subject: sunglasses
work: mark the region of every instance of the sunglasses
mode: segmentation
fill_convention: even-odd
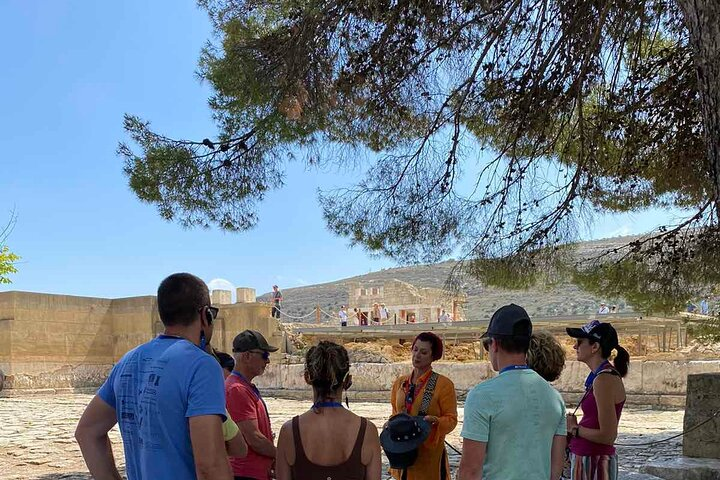
[[[485,350],[489,352],[490,351],[490,347],[492,343],[492,338],[488,337],[488,338],[483,339],[482,343]]]
[[[416,386],[414,383],[409,385],[408,390],[406,397],[406,402],[412,404],[414,400],[415,394],[415,390]]]
[[[249,350],[248,353],[253,353],[261,355],[262,359],[265,360],[269,360],[270,356],[270,353],[266,351]]]
[[[208,305],[203,307],[200,307],[199,311],[202,312],[203,309],[206,308],[210,315],[205,317],[207,318],[208,324],[212,324],[213,323],[215,319],[217,319],[219,312],[219,308]]]

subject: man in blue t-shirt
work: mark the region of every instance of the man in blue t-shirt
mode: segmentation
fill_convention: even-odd
[[[159,316],[165,327],[165,332],[149,342],[139,346],[124,355],[90,403],[80,419],[75,435],[91,475],[99,479],[121,479],[113,458],[108,432],[118,422],[124,445],[127,479],[132,480],[159,480],[232,479],[224,444],[222,423],[225,419],[225,401],[223,375],[220,366],[215,359],[203,350],[212,337],[213,323],[218,310],[211,306],[208,288],[201,279],[186,273],[169,275],[159,286],[157,298]]]
[[[528,368],[526,358],[532,332],[532,323],[526,311],[518,305],[510,304],[499,309],[492,317],[483,341],[493,368],[499,375],[478,385],[471,390],[466,399],[462,432],[463,448],[458,480],[488,479],[493,480],[543,480],[560,478],[564,460],[566,440],[565,404],[559,393],[534,371]]]

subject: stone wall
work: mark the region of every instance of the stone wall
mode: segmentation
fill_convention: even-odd
[[[688,374],[720,372],[720,361],[646,361],[632,364],[629,374],[624,380],[629,404],[651,405],[662,407],[681,407],[685,405],[686,383]],[[396,376],[409,372],[411,368],[409,363],[382,364],[378,363],[360,363],[352,366],[353,384],[349,397],[367,400],[386,400]],[[256,383],[271,395],[286,396],[292,398],[309,398],[310,391],[303,378],[303,365],[270,364],[263,376],[257,379]],[[495,375],[488,362],[478,362],[457,364],[437,362],[434,366],[435,370],[451,379],[454,383],[460,399],[478,383]],[[562,393],[568,404],[575,404],[582,396],[584,381],[588,372],[587,365],[574,361],[569,361],[561,377],[554,385]]]
[[[686,408],[684,422],[684,430],[688,431],[684,438],[683,447],[683,456],[720,459],[720,400],[720,373],[703,373],[690,375],[688,379]],[[713,419],[693,430],[689,430],[712,416],[716,415]]]
[[[105,379],[112,365],[128,351],[138,345],[148,341],[164,330],[158,314],[156,297],[150,296],[116,299],[107,299],[10,291],[0,293],[0,369],[5,377],[2,387],[8,389],[36,389],[98,386]],[[260,331],[266,338],[284,351],[286,342],[276,320],[270,317],[270,306],[258,303],[221,305],[212,344],[222,351],[230,352],[232,340],[237,333],[248,328]]]

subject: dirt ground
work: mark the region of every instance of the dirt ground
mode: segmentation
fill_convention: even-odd
[[[0,398],[0,477],[4,480],[86,480],[90,478],[73,436],[75,426],[85,406],[91,399],[91,395],[34,395]],[[661,411],[628,408],[623,412],[618,443],[637,443],[655,440],[673,435],[682,430],[683,411]],[[681,453],[681,440],[677,440],[648,447],[619,447],[620,463],[622,469],[633,472],[650,460],[673,458]],[[309,407],[308,402],[270,398],[267,400],[274,432],[278,432],[283,423]],[[377,426],[381,426],[391,413],[389,404],[359,402],[349,405],[353,411],[370,419]],[[117,463],[121,468],[124,464],[121,439],[116,427],[110,434]],[[447,437],[450,443],[460,450],[461,442],[459,435],[462,427],[463,412],[460,404],[458,427]],[[459,456],[451,452],[451,465],[457,465]]]

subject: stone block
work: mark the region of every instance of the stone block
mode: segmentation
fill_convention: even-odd
[[[686,381],[688,368],[686,362],[656,361],[647,361],[642,364],[642,392],[647,393],[670,394],[684,394],[686,389]]]
[[[683,454],[689,457],[700,457],[720,459],[720,412],[720,373],[702,373],[688,376],[687,384],[686,405],[683,427],[686,431],[706,420],[714,415],[714,418],[700,427],[686,433],[683,444]],[[720,468],[717,476],[720,480]],[[716,464],[720,466],[720,461]]]
[[[240,287],[236,289],[236,303],[256,303],[256,290],[253,288],[244,287]]]
[[[658,461],[654,461],[642,467],[641,472],[657,476],[666,480],[720,480],[720,460],[682,457],[670,460]]]
[[[227,305],[232,303],[232,292],[229,290],[222,290],[218,289],[211,292],[211,301],[213,305]]]

